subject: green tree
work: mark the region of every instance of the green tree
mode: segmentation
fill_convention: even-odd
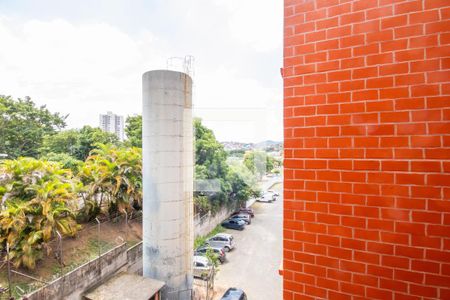
[[[260,179],[267,171],[267,156],[266,152],[262,151],[255,150],[253,151],[247,151],[244,156],[244,164],[252,173],[257,175]]]
[[[141,115],[137,115],[135,116],[128,116],[126,120],[126,125],[125,130],[127,137],[128,141],[127,141],[130,146],[142,148],[142,117]]]
[[[0,215],[0,243],[4,248],[7,242],[10,246],[10,257],[16,267],[24,266],[30,269],[34,269],[37,260],[43,256],[44,250],[51,251],[47,244],[55,235],[56,229],[61,234],[67,236],[74,236],[79,228],[75,220],[74,212],[77,207],[77,194],[81,187],[81,183],[74,179],[70,170],[62,169],[59,163],[42,161],[31,158],[20,158],[16,160],[5,160],[0,163],[0,196],[2,208]]]
[[[52,135],[66,126],[65,121],[67,116],[63,116],[58,113],[52,113],[44,106],[37,107],[29,97],[15,100],[10,97],[4,96],[0,96],[0,154],[7,154],[9,158],[14,158],[22,156],[33,157],[37,157],[39,153],[38,150],[41,146],[44,135]]]
[[[74,157],[68,154],[64,153],[57,153],[51,152],[39,158],[42,160],[57,162],[61,164],[62,168],[67,169],[71,169],[71,170],[75,176],[83,165],[83,161],[75,159]]]
[[[211,209],[214,211],[220,207],[228,204],[229,195],[232,191],[231,185],[227,180],[229,170],[227,162],[227,154],[222,144],[218,142],[212,130],[202,125],[201,120],[199,119],[194,119],[195,151],[195,179],[205,181],[214,181],[213,186],[219,186],[217,190],[196,191],[194,196],[207,196],[211,204]]]
[[[102,208],[103,204],[106,204],[108,212],[112,214],[123,212],[123,210],[140,209],[142,205],[142,156],[141,149],[136,147],[128,148],[122,148],[111,145],[98,144],[98,148],[93,150],[78,174],[85,185],[85,197],[84,214],[87,219],[94,217]]]
[[[49,153],[63,153],[68,154],[79,160],[84,161],[92,150],[97,148],[95,144],[110,144],[119,145],[120,143],[116,135],[111,133],[105,132],[98,128],[94,128],[89,126],[85,126],[82,128],[63,131],[53,135],[48,135],[44,137],[43,144],[39,151],[43,157]]]

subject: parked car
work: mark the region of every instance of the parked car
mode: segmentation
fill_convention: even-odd
[[[243,230],[245,226],[245,222],[241,220],[227,219],[229,220],[224,221],[221,225],[226,228],[238,230]]]
[[[274,201],[273,196],[272,194],[268,193],[264,193],[261,197],[256,200],[259,202],[272,203]]]
[[[226,233],[219,233],[214,236],[220,236],[228,238],[232,240],[234,240],[234,238],[232,234]]]
[[[224,249],[221,247],[217,247],[206,245],[196,249],[196,250],[194,253],[194,255],[199,256],[205,256],[209,248],[210,249],[214,252],[214,253],[220,262],[220,263],[224,263],[226,259],[226,257]]]
[[[244,291],[240,289],[236,288],[229,288],[222,297],[221,300],[247,300],[247,297]]]
[[[231,251],[234,247],[233,239],[232,235],[228,234],[217,234],[207,240],[206,239],[206,244],[215,247],[220,247],[227,251],[227,252]]]
[[[271,190],[266,191],[272,193],[277,197],[281,196],[280,195],[279,192],[272,190]]]
[[[270,195],[271,195],[274,202],[275,201],[278,199],[279,193],[277,193],[272,190],[269,190],[264,193]]]
[[[247,225],[251,224],[251,217],[250,215],[241,213],[242,214],[237,214],[230,217],[230,219],[235,220],[243,220]]]
[[[202,256],[194,256],[193,261],[193,276],[205,280],[209,277],[210,274],[212,269],[212,265],[206,257]]]
[[[249,208],[242,207],[238,209],[234,214],[245,213],[249,214],[252,217],[254,217],[254,212],[252,208],[248,207]]]

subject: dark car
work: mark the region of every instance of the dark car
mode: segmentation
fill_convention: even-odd
[[[244,291],[240,289],[234,288],[229,288],[222,297],[221,300],[247,300],[247,297]]]
[[[251,216],[248,214],[240,213],[242,214],[236,214],[230,217],[231,220],[240,220],[244,221],[247,225],[251,224]]]
[[[241,220],[238,220],[228,219],[221,224],[223,228],[224,227],[229,229],[242,230],[243,230],[245,226],[245,222]]]
[[[239,208],[234,214],[238,214],[243,213],[249,214],[252,217],[254,217],[254,213],[253,209],[249,207],[250,208],[241,207],[243,208]]]

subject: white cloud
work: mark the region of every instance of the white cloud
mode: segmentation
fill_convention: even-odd
[[[228,25],[231,34],[233,38],[242,43],[251,46],[254,50],[262,52],[272,51],[282,46],[282,31],[283,5],[282,1],[266,0],[216,0],[216,3],[223,6],[228,10],[230,15]]]
[[[276,53],[281,57],[281,17],[271,17],[273,4],[270,0],[258,1],[254,0],[242,1],[215,1],[198,0],[175,12],[178,22],[165,32],[164,26],[149,25],[144,28],[134,28],[132,34],[118,25],[104,20],[94,21],[76,21],[61,17],[42,19],[37,17],[20,19],[8,16],[0,16],[0,93],[17,97],[29,96],[39,104],[46,104],[51,110],[71,115],[68,120],[69,127],[80,127],[86,124],[98,126],[98,113],[109,111],[124,115],[141,113],[141,74],[148,70],[166,68],[166,58],[188,54],[195,54],[196,66],[194,104],[196,108],[194,114],[203,118],[221,140],[258,141],[266,138],[282,139],[282,98],[281,79],[278,72],[260,66],[268,61],[256,61],[254,53]],[[272,72],[276,75],[252,76],[261,70]],[[255,5],[259,8],[251,17],[245,16]],[[166,10],[165,6],[157,17],[163,21]],[[220,28],[211,28],[206,23],[215,21]],[[220,32],[217,41],[210,40],[216,32]],[[190,33],[194,34],[192,39],[186,37]]]
[[[73,127],[79,127],[85,124],[97,125],[98,113],[111,110],[126,114],[139,111],[140,105],[140,76],[146,69],[158,66],[158,57],[163,54],[155,52],[161,49],[152,46],[153,38],[150,33],[143,33],[139,39],[134,39],[108,24],[88,24],[76,25],[60,19],[47,22],[32,20],[18,26],[11,20],[1,19],[0,24],[0,40],[5,41],[8,46],[0,48],[0,92],[18,97],[29,95],[40,104],[46,104],[53,110],[72,114],[68,121]]]

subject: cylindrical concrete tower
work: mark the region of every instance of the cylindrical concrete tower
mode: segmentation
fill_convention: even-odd
[[[187,74],[166,70],[148,71],[143,74],[143,226],[143,276],[165,281],[167,286],[163,291],[163,300],[170,299],[190,299],[193,279],[192,272],[193,242],[193,141],[192,108],[192,80]]]

